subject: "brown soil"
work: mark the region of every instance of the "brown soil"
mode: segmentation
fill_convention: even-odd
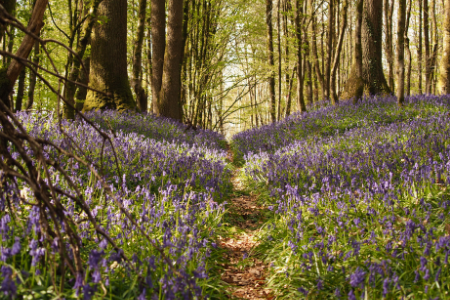
[[[237,178],[236,173],[232,180],[235,192],[237,196],[228,204],[228,214],[230,226],[235,226],[238,230],[232,237],[219,237],[219,246],[226,250],[225,258],[228,262],[223,267],[222,280],[230,284],[229,291],[233,299],[274,299],[273,292],[266,288],[266,279],[268,272],[268,266],[254,255],[253,250],[258,244],[257,236],[260,227],[263,223],[262,217],[262,213],[265,208],[257,204],[257,196],[252,194],[248,195],[242,195],[243,187],[242,183]]]

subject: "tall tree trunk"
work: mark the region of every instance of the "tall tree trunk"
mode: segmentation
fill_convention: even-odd
[[[77,89],[77,85],[73,83],[79,79],[79,77],[86,76],[86,74],[91,69],[84,64],[85,69],[81,69],[81,61],[76,58],[71,58],[71,64],[67,67],[69,67],[69,72],[68,77],[69,81],[66,82],[64,92],[65,98],[69,105],[66,104],[64,107],[65,118],[69,119],[73,119],[75,115],[75,112],[72,107],[78,106],[78,110],[80,110],[80,104],[75,103],[75,94]],[[97,14],[100,3],[103,0],[96,0],[92,3],[91,12],[85,22],[81,31],[80,37],[77,42],[76,51],[78,58],[83,58],[86,51],[87,47],[91,41],[91,37],[92,31],[94,27],[97,22]],[[86,73],[84,75],[80,75],[80,72]],[[86,81],[89,82],[89,77]],[[72,57],[72,54],[69,55]]]
[[[159,106],[158,110],[161,115],[178,120],[182,121],[181,90],[181,72],[182,66],[183,44],[183,0],[169,0],[168,28],[167,33],[167,40],[166,53],[164,58],[163,81],[163,85],[161,91]]]
[[[433,93],[433,87],[435,87],[435,82],[434,78],[435,78],[436,69],[437,53],[439,45],[438,37],[438,33],[436,17],[436,0],[431,0],[431,3],[430,8],[432,9],[431,18],[432,29],[433,35],[432,34],[433,40],[433,44],[431,56],[429,59],[429,66],[430,72],[429,72],[427,81],[429,86],[428,87],[428,93],[431,94]]]
[[[412,56],[410,48],[410,41],[408,35],[410,21],[411,13],[412,1],[410,0],[409,2],[406,19],[405,32],[405,42],[406,60],[407,64],[406,79],[406,95],[410,96],[411,94],[411,81],[412,61]]]
[[[88,90],[87,88],[83,86],[79,86],[75,95],[75,107],[77,111],[81,111],[83,108],[87,95]],[[79,77],[77,81],[85,85],[89,85],[90,60],[90,56],[88,55],[83,59],[83,63],[86,68],[86,72],[82,71],[80,72]]]
[[[139,0],[139,16],[138,27],[136,35],[136,39],[134,43],[133,66],[133,77],[131,82],[133,88],[136,95],[136,102],[138,107],[141,111],[146,112],[148,104],[147,98],[147,94],[142,86],[142,58],[143,46],[145,31],[146,16],[147,4],[147,0]]]
[[[314,65],[316,76],[318,80],[321,87],[322,95],[322,100],[326,99],[326,95],[324,79],[321,71],[319,62],[317,46],[317,38],[316,19],[314,15],[312,21],[312,26],[313,30],[312,37],[313,41],[312,42],[312,49],[314,60]]]
[[[364,7],[362,29],[363,68],[363,77],[365,84],[365,93],[370,95],[379,94],[387,94],[391,92],[388,86],[383,72],[382,59],[382,14],[383,4],[382,0],[365,0]]]
[[[348,79],[344,87],[344,92],[342,96],[343,99],[353,99],[354,102],[358,101],[362,96],[364,92],[363,66],[363,62],[362,41],[362,25],[364,5],[364,0],[358,0],[356,6],[356,22],[354,34],[354,52],[352,65],[350,74]]]
[[[405,30],[406,8],[406,0],[399,0],[398,24],[397,33],[397,97],[398,105],[402,106],[404,102],[404,80],[405,75],[404,56],[404,51],[405,47],[404,42],[406,33]]]
[[[450,94],[450,1],[445,1],[444,16],[443,40],[443,47],[444,47],[440,65],[439,89],[440,94]]]
[[[389,87],[393,92],[395,83],[394,82],[395,78],[394,73],[394,60],[393,37],[393,15],[395,0],[384,0],[384,11],[386,38],[385,49],[386,55],[386,59],[388,63],[388,83]]]
[[[14,12],[14,11],[16,7],[17,0],[0,0],[0,6],[1,4],[10,15],[15,15]],[[2,42],[4,36],[5,36],[7,24],[2,24],[4,23],[0,24],[0,42]]]
[[[164,65],[164,57],[166,41],[165,38],[166,33],[165,30],[166,25],[165,0],[151,0],[151,17],[152,51],[152,98],[153,112],[159,114],[159,105],[158,107],[160,93],[162,85]]]
[[[277,115],[277,119],[280,120],[281,116],[281,104],[282,100],[281,91],[282,79],[281,81],[282,75],[282,64],[281,43],[281,19],[280,15],[281,5],[281,0],[278,0],[277,13],[277,38],[278,46],[277,44],[278,54],[278,104]]]
[[[327,99],[330,99],[331,97],[330,93],[331,89],[331,72],[333,53],[334,30],[334,2],[337,0],[329,0],[328,17],[328,32],[327,49],[327,53],[326,68],[324,72],[326,74],[325,78],[326,88],[326,95]]]
[[[346,29],[347,25],[347,19],[348,1],[344,0],[343,4],[342,13],[342,26],[340,30],[340,34],[333,61],[331,75],[332,98],[332,104],[335,105],[339,102],[337,90],[336,92],[336,75],[337,69],[339,65],[340,57]]]
[[[423,1],[425,0],[419,0],[419,43],[417,51],[418,51],[418,69],[419,75],[418,73],[419,80],[418,85],[419,83],[419,94],[423,94],[423,78],[422,74],[423,70],[423,30],[422,26],[423,20]]]
[[[136,104],[133,99],[127,73],[127,0],[103,0],[99,6],[98,11],[98,16],[108,19],[108,22],[96,25],[92,39],[91,54],[90,87],[108,94],[107,95],[91,90],[88,91],[87,97],[84,106],[84,110],[88,111],[94,109],[106,109],[104,108],[116,109],[120,111],[135,108]]]
[[[32,108],[34,101],[34,95],[36,83],[37,76],[34,72],[30,72],[29,78],[29,82],[28,97],[26,108],[28,110],[32,109]],[[37,65],[39,65],[40,57],[40,45],[39,41],[35,41],[33,58],[33,62]]]
[[[423,5],[423,11],[424,15],[423,20],[424,24],[424,30],[425,62],[425,77],[426,81],[425,88],[425,93],[430,94],[431,92],[431,84],[430,79],[429,81],[431,71],[430,50],[429,24],[429,9],[428,0],[424,0]]]
[[[275,84],[274,60],[273,40],[273,36],[272,15],[272,0],[266,0],[266,13],[267,35],[267,40],[268,56],[270,70],[269,81],[270,106],[270,113],[272,122],[276,121],[276,107]]]
[[[303,43],[302,39],[301,24],[300,20],[302,13],[302,9],[301,4],[302,0],[296,0],[295,28],[296,29],[297,47],[297,91],[298,103],[300,112],[306,112],[306,106],[304,101],[303,88],[303,76],[302,72],[303,68],[302,55],[302,49]]]
[[[24,96],[25,84],[26,73],[26,69],[23,69],[19,77],[17,93],[16,101],[15,106],[15,111],[21,111],[22,109],[22,105]]]
[[[23,64],[17,60],[13,60],[9,65],[7,70],[3,71],[6,75],[7,80],[3,81],[0,86],[0,100],[4,102],[8,108],[12,108],[9,98],[11,92],[17,79],[24,68]],[[37,0],[34,6],[32,14],[29,22],[27,28],[27,30],[36,35],[38,35],[43,25],[43,17],[49,0]],[[15,54],[17,57],[27,59],[35,43],[35,39],[30,35],[26,35],[23,39],[21,44]],[[1,74],[1,76],[5,76],[5,74]]]

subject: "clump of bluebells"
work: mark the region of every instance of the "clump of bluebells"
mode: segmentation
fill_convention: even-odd
[[[50,299],[56,297],[68,299],[83,297],[83,299],[116,298],[125,299],[199,299],[207,296],[212,281],[209,262],[214,246],[215,229],[220,226],[225,207],[217,202],[230,188],[230,172],[226,166],[226,152],[222,147],[222,138],[215,133],[199,130],[195,132],[185,131],[183,125],[149,115],[124,114],[109,111],[101,113],[89,113],[89,118],[99,123],[108,122],[112,144],[103,141],[99,133],[88,124],[80,120],[72,122],[62,121],[61,128],[53,115],[43,116],[22,113],[17,115],[32,136],[50,141],[68,151],[73,151],[96,166],[96,170],[107,183],[115,199],[105,192],[100,182],[88,168],[46,146],[43,153],[47,158],[57,161],[82,193],[97,224],[110,236],[119,249],[114,249],[104,237],[98,234],[85,211],[70,197],[59,196],[58,200],[64,207],[64,213],[72,220],[80,241],[84,273],[74,277],[66,269],[60,250],[69,241],[53,239],[51,244],[42,227],[42,218],[48,218],[50,214],[34,204],[34,198],[28,186],[18,178],[15,182],[4,180],[4,176],[0,170],[1,189],[0,194],[0,293],[7,297],[20,297],[31,294],[35,298]],[[76,193],[54,168],[50,167],[49,172],[53,185],[69,195]],[[134,223],[119,208],[119,203],[133,219]],[[15,158],[21,157],[10,147],[10,151]],[[74,254],[68,249],[69,260]],[[123,255],[131,259],[124,262]],[[18,185],[21,194],[15,192]]]
[[[274,202],[269,205],[276,217],[267,224],[265,241],[259,248],[267,254],[267,261],[273,261],[272,286],[282,298],[318,297],[322,299],[399,299],[403,297],[418,299],[448,299],[450,290],[449,256],[450,252],[450,139],[450,97],[421,96],[408,98],[404,111],[396,108],[395,98],[367,99],[356,105],[344,104],[335,108],[329,107],[303,116],[297,115],[283,122],[240,134],[234,140],[235,145],[245,154],[245,172],[253,184],[268,187]],[[311,124],[323,124],[324,120],[330,120],[326,134],[318,129],[297,137],[288,135],[281,128],[288,126],[294,133],[298,128],[310,128]],[[265,152],[263,146],[250,146],[252,138],[261,143],[266,142],[271,145]],[[374,122],[373,116],[385,116],[384,122]],[[274,137],[267,133],[279,131]],[[353,125],[348,127],[350,117]]]

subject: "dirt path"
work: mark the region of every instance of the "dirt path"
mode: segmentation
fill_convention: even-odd
[[[227,223],[226,225],[231,227],[233,232],[230,236],[219,238],[219,246],[226,250],[226,259],[228,263],[224,265],[222,280],[231,285],[230,292],[234,298],[241,299],[274,299],[273,292],[265,287],[265,282],[269,267],[255,256],[252,250],[258,245],[257,237],[259,229],[264,222],[264,218],[263,213],[265,208],[258,205],[257,200],[257,195],[245,193],[245,188],[239,180],[238,175],[239,170],[236,170],[232,180],[235,196],[228,205],[228,212],[226,217]]]

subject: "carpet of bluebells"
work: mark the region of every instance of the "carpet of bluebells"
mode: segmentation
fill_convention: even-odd
[[[116,165],[113,149],[109,143],[104,144],[100,134],[85,122],[79,120],[72,122],[62,121],[62,128],[70,137],[63,136],[55,116],[19,113],[18,116],[31,135],[51,141],[64,149],[72,151],[75,142],[82,151],[84,157],[101,168],[100,172],[111,187],[113,193],[152,241],[145,239],[139,231],[122,213],[115,202],[106,195],[89,169],[49,148],[45,148],[45,155],[57,161],[82,191],[89,206],[98,223],[113,239],[127,257],[132,260],[132,266],[125,264],[120,255],[98,234],[84,212],[69,197],[57,199],[65,206],[65,213],[74,220],[81,240],[85,273],[74,278],[67,273],[64,279],[51,277],[62,264],[58,249],[64,241],[56,241],[50,246],[41,231],[40,219],[45,212],[40,212],[38,206],[33,206],[33,198],[28,187],[18,179],[20,195],[14,194],[11,181],[0,191],[0,298],[47,299],[64,298],[105,299],[198,299],[215,293],[215,278],[211,271],[216,267],[211,256],[216,246],[214,240],[224,212],[224,207],[220,200],[230,191],[230,170],[226,163],[225,140],[215,132],[200,130],[186,130],[186,126],[170,120],[149,115],[130,113],[119,114],[112,111],[88,113],[88,118],[96,123],[111,136],[118,160]],[[51,167],[50,172],[54,185],[68,192],[73,192]],[[165,259],[155,246],[163,250]],[[14,157],[20,156],[11,148]]]
[[[358,105],[343,103],[336,107],[325,107],[302,115],[295,114],[280,122],[238,134],[233,139],[232,146],[243,164],[246,178],[250,184],[267,194],[266,200],[274,216],[266,225],[259,250],[272,267],[269,285],[283,299],[450,299],[450,270],[449,266],[450,238],[450,96],[417,96],[408,98],[403,108],[397,108],[395,97],[363,99]]]

